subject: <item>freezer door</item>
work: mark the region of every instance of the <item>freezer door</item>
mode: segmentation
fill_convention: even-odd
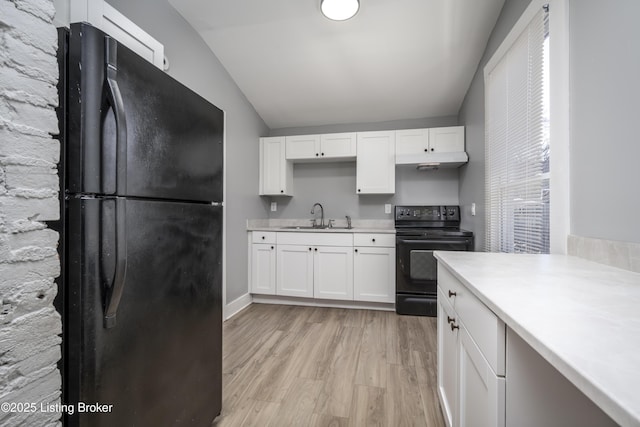
[[[78,409],[78,402],[106,405],[107,412],[75,412],[65,420],[68,426],[108,426],[209,425],[221,410],[222,337],[221,264],[222,208],[209,205],[109,198],[76,198],[68,201],[69,251],[66,255],[67,275],[64,321],[65,369],[64,401]],[[114,296],[120,292],[120,296],[114,306]]]
[[[71,24],[69,39],[68,95],[69,103],[68,142],[66,160],[69,164],[69,192],[75,194],[83,193],[201,201],[222,201],[223,175],[223,112],[209,102],[110,37],[89,24]]]

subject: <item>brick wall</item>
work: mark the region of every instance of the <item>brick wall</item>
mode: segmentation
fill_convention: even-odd
[[[47,228],[43,221],[59,219],[57,164],[59,157],[59,142],[50,136],[59,132],[55,110],[58,100],[56,86],[58,75],[56,59],[57,35],[53,22],[54,8],[51,0],[0,0],[0,402],[36,403],[38,410],[32,413],[0,411],[0,426],[35,425],[42,426],[59,424],[60,412],[40,412],[40,403],[55,404],[60,402],[61,377],[56,364],[61,355],[60,346],[61,320],[52,303],[57,291],[54,279],[59,273],[60,264],[56,251],[59,234]]]

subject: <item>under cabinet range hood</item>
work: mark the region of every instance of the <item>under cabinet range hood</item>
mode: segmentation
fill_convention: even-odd
[[[396,165],[415,165],[420,170],[429,170],[441,168],[456,168],[468,162],[468,156],[466,152],[463,151],[459,152],[448,152],[400,155],[396,154]]]

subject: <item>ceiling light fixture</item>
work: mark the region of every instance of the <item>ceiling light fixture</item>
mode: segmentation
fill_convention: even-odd
[[[332,20],[339,21],[344,21],[354,16],[359,11],[359,0],[321,0],[321,10],[324,16]]]

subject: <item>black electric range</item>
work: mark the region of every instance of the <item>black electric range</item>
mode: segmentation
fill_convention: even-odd
[[[435,250],[452,251],[474,251],[474,237],[472,232],[460,229],[460,206],[395,206],[396,247],[396,310],[397,314],[432,316],[437,316],[437,261],[433,255]]]

